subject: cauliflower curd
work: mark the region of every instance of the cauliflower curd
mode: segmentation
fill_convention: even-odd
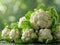
[[[6,26],[2,31],[2,36],[1,34],[2,38],[5,38],[9,36],[10,28],[9,30]]]
[[[51,18],[51,14],[47,11],[45,11],[41,9],[40,9],[35,12],[31,14],[30,21],[33,25],[35,29],[44,28],[49,28],[47,27],[51,26],[52,23]]]
[[[12,29],[9,34],[10,39],[18,39],[20,36],[20,34],[18,30],[16,29]]]
[[[45,39],[46,41],[47,42],[53,39],[53,37],[52,37],[50,29],[40,29],[38,34],[39,36],[38,40],[41,42],[43,42]]]
[[[27,29],[23,29],[22,34],[21,40],[22,39],[24,41],[28,41],[37,37],[37,35],[35,34],[33,29],[25,28]]]
[[[55,29],[54,37],[55,39],[59,39],[60,41],[60,26]]]
[[[23,21],[25,21],[27,19],[25,17],[21,17],[19,20],[18,25],[19,29]]]

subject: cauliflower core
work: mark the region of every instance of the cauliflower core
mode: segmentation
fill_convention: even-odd
[[[20,38],[24,41],[28,41],[37,37],[37,35],[35,34],[33,29],[26,28],[26,30],[25,28],[22,32],[22,37]]]
[[[41,42],[45,41],[44,40],[45,38],[46,42],[47,42],[53,39],[53,37],[52,37],[50,29],[40,29],[39,32],[38,36],[39,35],[38,41],[39,40]]]
[[[40,9],[35,12],[31,14],[30,21],[33,25],[35,29],[44,28],[48,28],[52,23],[51,18],[51,14],[47,11],[45,11],[41,9]]]
[[[2,38],[5,38],[9,36],[10,29],[9,29],[5,27],[2,31],[2,36],[1,34]]]
[[[9,34],[10,39],[18,39],[20,36],[19,31],[16,29],[12,29]]]
[[[27,20],[25,19],[27,18],[23,17],[19,19],[18,25],[19,29],[23,21]]]

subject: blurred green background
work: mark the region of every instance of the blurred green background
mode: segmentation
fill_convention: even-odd
[[[13,22],[18,22],[19,18],[23,16],[23,14],[24,16],[26,12],[30,10],[32,10],[41,4],[44,4],[47,8],[49,5],[49,7],[53,6],[52,7],[56,8],[58,14],[60,17],[60,0],[0,0],[0,29],[1,31],[4,27],[4,23],[8,23],[9,24]]]

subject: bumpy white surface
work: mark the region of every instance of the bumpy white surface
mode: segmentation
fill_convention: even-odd
[[[55,35],[54,36],[55,38],[60,40],[60,27],[59,27],[55,29],[55,34],[54,32]]]
[[[27,19],[25,17],[21,17],[19,20],[18,25],[19,29],[23,21],[25,21]]]
[[[53,38],[51,34],[51,30],[49,29],[40,29],[39,32],[38,36],[39,35],[38,41],[39,40],[41,42],[45,41],[44,40],[45,38],[47,42],[48,41],[53,39]]]
[[[35,12],[31,14],[30,21],[33,25],[35,29],[44,28],[48,28],[52,23],[51,18],[51,14],[47,11],[45,11],[41,9],[40,9]]]
[[[1,34],[2,38],[5,38],[9,36],[10,29],[9,29],[5,27],[2,31],[2,36]]]
[[[18,39],[20,36],[19,31],[16,29],[12,29],[9,34],[10,39]]]
[[[37,37],[37,35],[35,34],[33,29],[26,28],[26,30],[25,28],[22,32],[22,37],[20,38],[24,41],[28,41]]]

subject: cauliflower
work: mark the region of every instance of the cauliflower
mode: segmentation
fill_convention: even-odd
[[[60,41],[60,27],[58,28],[56,28],[55,34],[55,38],[59,39]]]
[[[18,30],[16,29],[12,29],[9,34],[10,39],[18,39],[20,36],[20,34]]]
[[[51,16],[50,12],[42,10],[43,9],[40,9],[36,11],[37,12],[32,13],[30,18],[30,22],[33,24],[34,28],[38,29],[41,28],[49,28],[47,27],[51,26],[52,23]]]
[[[1,34],[2,38],[5,38],[9,36],[10,30],[10,28],[9,30],[6,26],[2,31],[2,36]]]
[[[56,27],[54,29],[53,35],[54,33],[54,38],[60,40],[60,24],[56,24]]]
[[[27,29],[23,29],[22,33],[22,37],[20,38],[24,41],[28,41],[36,38],[37,36],[35,32],[34,34],[34,30],[30,28],[25,28]]]
[[[41,42],[43,42],[45,39],[46,43],[54,38],[52,37],[50,29],[41,29],[40,28],[39,32],[38,36],[39,34],[38,40]]]
[[[26,20],[26,19],[27,18],[23,17],[19,19],[18,26],[20,28],[22,22]]]

